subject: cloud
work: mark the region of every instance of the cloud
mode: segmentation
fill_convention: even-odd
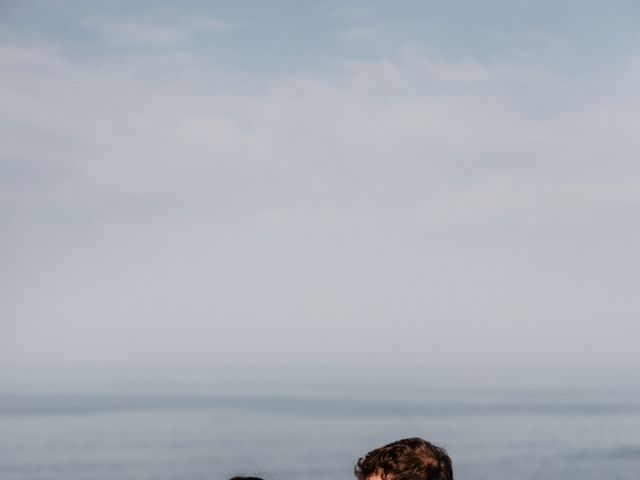
[[[313,74],[287,72],[259,84],[248,74],[225,74],[200,59],[170,55],[141,57],[85,66],[47,48],[4,47],[5,80],[1,86],[7,101],[0,121],[15,134],[3,144],[6,170],[31,171],[47,165],[48,188],[25,197],[11,185],[4,187],[17,195],[4,205],[7,217],[29,205],[63,210],[97,202],[101,210],[88,209],[92,216],[126,199],[144,204],[151,210],[169,205],[188,212],[195,203],[202,209],[247,211],[303,205],[318,208],[418,211],[421,205],[440,205],[423,211],[423,223],[433,229],[471,222],[520,222],[533,216],[540,227],[559,218],[588,219],[592,210],[637,208],[639,198],[627,184],[637,172],[635,157],[639,145],[632,131],[623,127],[635,114],[636,103],[620,96],[599,94],[610,83],[627,85],[639,76],[633,61],[607,80],[564,77],[532,66],[500,64],[491,66],[470,62],[437,62],[414,53],[380,61],[335,63],[331,69]],[[154,80],[170,72],[161,83]],[[610,127],[620,118],[620,128]]]
[[[131,47],[168,47],[182,45],[192,40],[194,36],[207,32],[224,31],[236,28],[237,24],[210,18],[175,18],[170,21],[163,19],[140,18],[124,19],[117,17],[112,18],[104,17],[95,17],[85,20],[85,26],[99,34],[102,40],[107,46],[120,48]]]
[[[594,359],[628,361],[637,301],[626,286],[634,273],[622,268],[636,250],[623,242],[638,237],[632,226],[640,206],[637,122],[638,101],[630,95],[640,79],[637,60],[629,59],[602,75],[578,76],[511,59],[486,64],[472,59],[438,60],[414,48],[369,61],[341,57],[308,71],[283,70],[269,74],[223,68],[184,44],[200,27],[154,27],[104,23],[111,44],[173,45],[177,48],[78,58],[62,49],[13,38],[0,49],[3,141],[1,149],[0,214],[3,218],[4,298],[14,342],[3,349],[6,360],[109,360],[116,350],[124,361],[154,361],[170,356],[177,340],[185,362],[236,358],[241,345],[274,360],[326,358],[328,348],[337,361],[362,357],[369,347],[392,347],[404,361],[423,357],[421,341],[435,330],[444,339],[428,352],[435,359],[455,357],[471,361],[484,353],[483,342],[496,346],[486,360],[541,360],[535,342],[545,343],[549,360],[567,360],[598,335],[578,322],[592,325],[611,312],[599,296],[606,291],[619,319],[618,353],[602,345],[592,350]],[[390,318],[414,334],[411,339],[390,338],[386,333]],[[576,332],[586,332],[585,340],[572,346],[560,341]],[[137,348],[148,331],[156,339],[146,353]],[[549,343],[544,329],[554,327],[559,336]],[[587,274],[592,257],[603,259]],[[46,340],[57,338],[63,353]]]

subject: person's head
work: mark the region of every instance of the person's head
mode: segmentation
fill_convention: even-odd
[[[438,447],[420,438],[407,438],[389,444],[371,451],[364,457],[359,459],[355,468],[355,473],[357,480],[453,480],[453,475],[451,459],[443,448]]]
[[[259,477],[247,476],[235,476],[230,479],[231,480],[264,480],[260,478]]]

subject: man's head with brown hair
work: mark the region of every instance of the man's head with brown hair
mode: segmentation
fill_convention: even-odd
[[[358,480],[453,480],[453,474],[451,460],[445,450],[430,443],[420,438],[407,438],[389,444],[371,451],[364,457],[359,459],[355,468],[355,474]]]

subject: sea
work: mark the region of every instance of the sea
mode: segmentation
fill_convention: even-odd
[[[235,475],[256,475],[268,480],[352,480],[355,461],[372,449],[401,438],[419,436],[446,448],[452,458],[456,480],[523,480],[640,480],[640,370],[616,368],[417,367],[413,366],[251,367],[148,368],[120,367],[108,368],[0,368],[0,480],[114,480],[118,479],[191,480],[228,479]]]

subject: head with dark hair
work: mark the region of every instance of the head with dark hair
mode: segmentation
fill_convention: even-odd
[[[230,479],[231,480],[264,480],[260,478],[259,477],[247,476],[235,476]]]
[[[438,447],[420,438],[407,438],[389,444],[371,451],[364,457],[359,459],[355,468],[355,474],[358,480],[453,480],[453,475],[451,459],[443,448]]]

